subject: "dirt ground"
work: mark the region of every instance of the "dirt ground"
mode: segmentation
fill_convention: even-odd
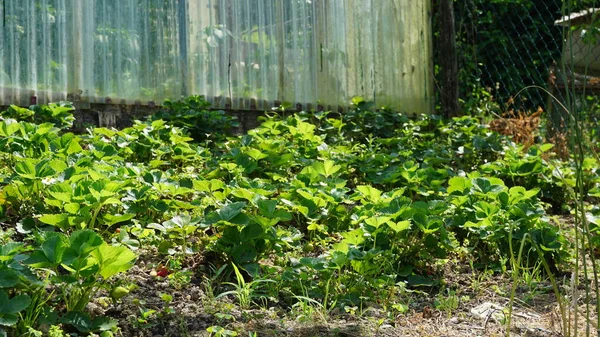
[[[108,315],[117,319],[123,337],[191,336],[219,336],[206,331],[210,326],[220,326],[226,329],[239,332],[237,336],[275,336],[306,337],[329,336],[334,337],[353,336],[506,336],[506,326],[505,322],[511,282],[507,277],[489,273],[475,274],[466,266],[448,264],[445,268],[443,281],[448,288],[455,289],[459,302],[456,308],[449,310],[435,310],[434,297],[426,292],[419,292],[412,296],[406,313],[390,316],[389,310],[372,306],[360,313],[347,314],[334,309],[327,317],[316,315],[309,319],[300,320],[288,309],[275,305],[260,309],[240,310],[232,298],[224,297],[215,299],[214,295],[206,293],[206,286],[199,278],[193,277],[189,283],[181,287],[166,278],[151,276],[151,264],[141,262],[131,270],[123,281],[138,285],[121,303],[106,305],[101,297],[91,304],[91,308],[97,315]],[[513,313],[511,336],[563,336],[562,331],[559,306],[549,283],[538,284],[534,287],[518,286]],[[586,308],[580,300],[580,330],[585,337],[585,326],[581,321]],[[171,295],[172,299],[165,300],[163,294]]]
[[[203,336],[236,336],[232,334],[212,334],[206,330],[213,325],[237,332],[237,336],[292,337],[356,337],[360,336],[387,337],[404,336],[445,337],[506,336],[506,319],[512,286],[511,275],[474,269],[465,261],[449,260],[440,267],[438,274],[444,289],[451,289],[458,300],[452,308],[442,308],[436,304],[440,289],[424,289],[415,291],[405,300],[409,310],[400,314],[390,314],[391,309],[373,305],[359,312],[346,313],[336,308],[327,314],[315,314],[310,317],[299,317],[298,312],[279,303],[261,303],[246,310],[241,310],[232,296],[217,298],[204,281],[204,256],[189,259],[186,266],[190,271],[190,278],[184,282],[176,282],[172,279],[154,276],[152,270],[160,263],[157,252],[139,252],[140,260],[119,282],[135,285],[133,290],[117,304],[111,303],[101,296],[92,302],[89,309],[96,315],[107,315],[118,320],[122,337]],[[563,298],[563,309],[571,325],[563,329],[561,311],[551,283],[542,277],[528,281],[521,277],[515,294],[510,335],[517,337],[556,337],[574,334],[576,325],[580,336],[598,336],[596,307],[584,303],[596,303],[596,296],[592,293],[586,294],[584,283],[593,284],[592,278],[585,282],[581,274],[577,302],[571,299],[572,274],[564,272],[555,278]],[[556,222],[570,228],[572,224],[568,217],[562,218]],[[591,324],[585,325],[587,311]]]

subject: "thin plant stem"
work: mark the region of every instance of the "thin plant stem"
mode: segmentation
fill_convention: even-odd
[[[512,234],[514,227],[511,225],[509,232],[509,247],[512,264],[512,276],[513,280],[511,290],[510,300],[509,300],[507,320],[506,336],[510,337],[511,324],[512,318],[512,314],[515,296],[517,287],[519,280],[519,271],[521,263],[522,254],[524,247],[528,234],[525,234],[522,239],[518,254],[516,261],[514,259],[514,252],[512,242],[513,237]]]

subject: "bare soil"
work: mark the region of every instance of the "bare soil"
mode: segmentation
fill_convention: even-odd
[[[409,308],[407,313],[392,315],[387,311],[375,305],[359,313],[349,314],[335,310],[326,317],[315,316],[312,320],[299,321],[290,310],[276,304],[262,309],[257,306],[250,310],[240,310],[233,298],[224,297],[217,299],[206,293],[206,286],[196,274],[188,284],[178,285],[167,278],[151,276],[151,264],[146,268],[143,262],[132,269],[123,281],[135,283],[138,287],[117,304],[103,305],[102,297],[91,305],[97,314],[104,314],[118,319],[124,337],[186,336],[211,336],[207,329],[211,326],[218,326],[239,332],[238,336],[277,336],[303,337],[320,336],[506,336],[505,311],[491,312],[485,317],[475,315],[471,310],[485,303],[491,303],[505,309],[509,303],[511,281],[505,276],[473,271],[467,266],[448,263],[444,269],[443,282],[447,289],[453,289],[460,300],[456,309],[436,309],[435,296],[425,292],[418,292],[408,300]],[[549,283],[541,283],[533,287],[521,286],[517,289],[517,298],[514,306],[511,336],[561,336],[560,310]],[[170,294],[173,299],[169,303],[162,298],[160,294]],[[143,310],[156,310],[144,319]]]

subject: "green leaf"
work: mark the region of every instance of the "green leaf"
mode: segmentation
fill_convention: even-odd
[[[270,217],[275,212],[278,202],[275,200],[259,200],[257,203],[260,212],[263,216]]]
[[[264,230],[262,226],[258,224],[254,223],[248,225],[243,228],[240,234],[240,239],[242,243],[251,241],[260,238],[264,235]]]
[[[431,287],[433,286],[437,283],[429,278],[419,275],[409,275],[407,279],[408,284],[413,287]]]
[[[476,178],[471,181],[473,185],[471,189],[476,192],[479,192],[484,194],[491,193],[496,193],[501,192],[504,188],[505,187],[499,184],[493,184],[491,180],[486,178]]]
[[[498,199],[503,206],[507,206],[509,202],[509,197],[508,193],[504,192],[499,193],[498,195]]]
[[[17,295],[10,300],[6,292],[0,290],[0,320],[3,315],[5,319],[7,316],[14,315],[25,309],[30,305],[31,301],[30,297],[27,295]],[[2,324],[0,321],[0,325],[9,326],[13,324]],[[10,317],[9,321],[12,321],[12,317]]]
[[[479,219],[488,218],[493,215],[497,213],[499,211],[499,207],[495,204],[493,204],[483,201],[478,201],[478,202],[473,205],[473,206],[476,211],[476,217]]]
[[[0,122],[0,135],[4,137],[8,137],[19,131],[21,128],[21,124],[17,121],[13,119],[5,119],[4,121]]]
[[[236,164],[243,168],[244,168],[244,172],[247,174],[250,174],[255,171],[258,167],[258,163],[254,160],[248,156],[243,154],[240,154],[236,159]]]
[[[354,96],[351,101],[354,106],[358,106],[362,103],[365,103],[366,101],[363,97],[359,96]]]
[[[420,227],[425,227],[427,226],[428,218],[426,214],[421,212],[420,212],[413,214],[413,221]]]
[[[347,259],[347,254],[349,250],[348,242],[341,242],[332,245],[333,253],[336,254],[343,255],[346,261]]]
[[[0,326],[9,326],[7,327],[14,326],[18,321],[18,316],[14,314],[6,314],[0,316]]]
[[[65,252],[63,256],[63,264],[70,265],[78,261],[81,262],[93,251],[98,247],[104,243],[101,237],[92,230],[81,230],[73,233],[69,239],[70,243],[70,247]],[[77,266],[80,268],[84,268],[84,266]]]
[[[0,245],[0,257],[4,256],[8,256],[16,254],[22,251],[24,247],[24,244],[15,242],[10,242],[4,245]]]
[[[126,271],[132,267],[137,255],[127,248],[120,246],[114,246],[104,243],[91,253],[95,258],[100,266],[99,273],[105,280],[121,272]]]
[[[0,288],[11,288],[18,284],[19,280],[18,274],[14,271],[10,269],[5,269],[7,270],[0,270]]]
[[[278,218],[269,218],[258,215],[254,215],[250,218],[254,221],[258,224],[259,224],[264,228],[269,228],[274,226],[281,220]]]
[[[453,177],[449,180],[448,184],[449,184],[447,191],[448,194],[452,194],[454,192],[459,192],[462,194],[472,186],[472,185],[469,179],[464,177],[460,177],[456,176],[458,177]]]
[[[522,160],[522,161],[517,162],[510,165],[511,174],[517,176],[528,176],[533,174],[542,172],[543,168],[541,160],[536,160],[526,161]]]
[[[59,173],[64,171],[68,168],[68,164],[61,160],[52,160],[47,163],[48,167],[52,168],[53,172],[49,174]]]
[[[240,231],[237,226],[226,226],[226,227],[223,232],[222,237],[218,240],[221,242],[228,245],[238,245],[241,241],[240,235]]]
[[[36,161],[32,159],[28,158],[25,158],[15,164],[14,169],[16,173],[20,176],[24,178],[31,179],[36,179]]]
[[[69,145],[66,151],[66,154],[69,155],[80,153],[84,150],[83,149],[79,143],[80,142],[76,139],[72,139],[74,140],[70,141]]]
[[[540,151],[543,152],[543,153],[548,151],[554,147],[554,144],[546,143],[539,146]]]
[[[136,214],[130,213],[126,213],[128,214],[116,215],[108,214],[104,214],[102,217],[103,220],[105,225],[110,226],[119,223],[128,221],[134,218]]]
[[[55,192],[51,191],[47,193],[51,194],[49,195],[55,199],[65,203],[70,203],[72,200],[72,193],[70,192]]]
[[[385,217],[381,216],[379,217],[371,217],[365,220],[365,223],[370,226],[375,227],[376,229],[380,227],[382,225],[389,223],[391,218],[389,217]]]
[[[276,207],[279,201],[273,200],[259,200],[257,203],[261,215],[270,219],[278,218],[284,221],[288,221],[292,219],[291,214],[283,210],[277,210]]]
[[[68,203],[64,205],[64,210],[67,212],[71,214],[77,214],[80,209],[80,205],[77,203]]]
[[[491,227],[492,225],[491,221],[488,219],[484,219],[476,223],[475,222],[467,221],[464,225],[465,228],[484,228]]]
[[[252,149],[246,150],[245,149],[244,153],[256,161],[258,161],[260,160],[268,157],[268,155],[255,148],[250,148]]]
[[[61,164],[57,164],[56,161],[42,161],[38,163],[37,163],[35,167],[35,173],[37,178],[41,178],[48,177],[53,175],[57,172],[53,167],[53,165],[57,165],[57,168],[63,167],[59,165]]]
[[[323,258],[304,257],[299,260],[299,261],[302,265],[306,266],[318,271],[327,269],[325,267],[326,260]]]
[[[244,264],[255,261],[258,255],[257,249],[252,246],[248,245],[237,245],[232,249],[231,254],[234,262],[238,264]]]
[[[335,165],[335,162],[334,162],[330,160],[326,160],[323,162],[313,162],[312,167],[318,174],[322,175],[327,178],[330,177],[339,171],[342,167],[339,165]]]
[[[41,249],[48,262],[53,266],[59,265],[62,261],[63,255],[66,250],[69,246],[69,242],[67,238],[63,234],[57,233],[51,233],[46,237],[45,241],[41,244]]]
[[[228,205],[220,209],[218,213],[220,217],[221,220],[225,221],[229,221],[233,219],[235,217],[242,212],[242,209],[246,206],[246,202],[236,202]]]
[[[404,231],[410,228],[411,224],[412,223],[408,220],[404,221],[396,222],[391,221],[387,222],[387,225],[393,230],[397,233]]]
[[[209,188],[208,192],[213,192],[224,189],[226,185],[225,184],[223,181],[215,179],[211,179],[209,183]]]
[[[39,221],[45,224],[46,224],[64,229],[69,228],[68,215],[69,214],[63,213],[59,214],[45,214],[39,217]]]
[[[117,327],[118,325],[118,321],[112,318],[104,316],[100,316],[95,318],[92,322],[91,326],[93,331],[109,331]]]
[[[235,188],[231,193],[232,195],[241,199],[245,199],[251,202],[252,201],[257,197],[257,194],[254,192],[245,188]]]
[[[167,232],[167,228],[164,226],[160,224],[156,223],[151,223],[147,225],[146,224],[146,228],[151,229],[155,229],[161,232],[166,234]]]
[[[509,193],[509,203],[512,205],[516,204],[521,201],[530,199],[534,197],[540,192],[540,188],[535,188],[530,190],[526,190],[524,187],[520,186],[515,186],[510,188]]]
[[[2,304],[2,312],[6,314],[16,314],[25,309],[30,305],[31,299],[28,295],[22,294],[23,295],[18,295],[9,300],[7,304]]]
[[[422,212],[418,212],[413,215],[413,222],[426,234],[430,234],[435,232],[439,230],[443,225],[443,221],[438,218],[433,216],[431,217]]]
[[[88,314],[83,312],[69,312],[62,317],[61,316],[60,322],[74,327],[81,333],[89,333],[92,329],[92,322]]]
[[[363,243],[365,240],[364,234],[365,234],[363,230],[359,228],[356,229],[342,234],[344,238],[343,242],[348,244],[357,246]]]
[[[165,293],[162,293],[161,295],[160,293],[160,297],[163,301],[167,302],[171,302],[173,300],[173,296]]]
[[[313,231],[326,232],[325,227],[324,225],[317,223],[311,223],[311,224],[307,226],[307,228],[309,231]]]
[[[307,201],[311,202],[318,207],[324,207],[327,205],[327,201],[315,195],[316,191],[312,190],[304,189],[298,189],[295,191]]]
[[[362,194],[363,198],[364,198],[373,203],[376,203],[380,201],[382,193],[381,191],[371,186],[366,185],[362,185],[355,188]]]

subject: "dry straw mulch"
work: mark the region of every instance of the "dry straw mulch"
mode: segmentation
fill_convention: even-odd
[[[511,109],[502,116],[490,122],[490,129],[504,135],[511,137],[516,142],[522,144],[527,148],[534,144],[540,124],[540,117],[543,112],[543,108],[539,107],[537,111],[531,114],[526,113],[522,111],[515,111]]]

